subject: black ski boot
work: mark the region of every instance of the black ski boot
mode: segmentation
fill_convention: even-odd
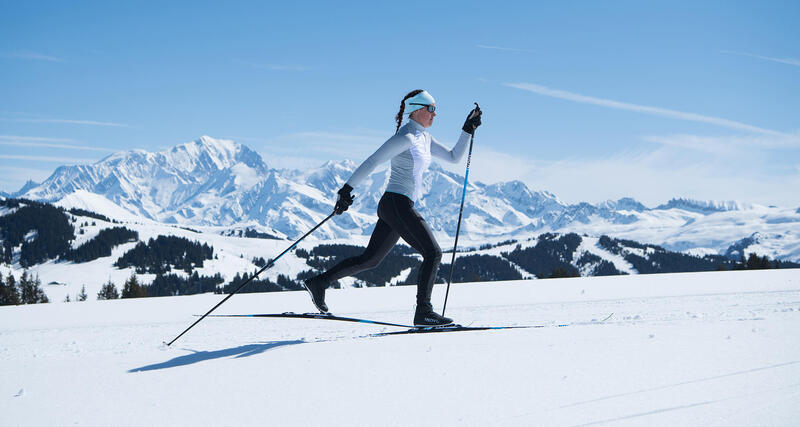
[[[327,282],[319,276],[315,276],[304,281],[303,285],[310,295],[313,303],[321,313],[326,314],[328,313],[328,308],[325,302],[325,291],[328,286],[328,282]]]
[[[414,325],[421,327],[444,326],[453,324],[453,320],[438,314],[433,311],[433,306],[429,303],[417,304],[414,320]]]

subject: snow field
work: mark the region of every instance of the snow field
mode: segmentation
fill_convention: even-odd
[[[458,284],[452,286],[446,314],[467,325],[540,325],[544,328],[376,337],[370,335],[397,328],[303,319],[206,319],[166,350],[160,343],[173,338],[223,297],[210,294],[190,296],[0,307],[0,410],[4,415],[3,425],[334,425],[467,425],[623,425],[672,426],[747,425],[792,426],[800,415],[800,270],[769,270]],[[415,287],[399,287],[329,290],[327,303],[336,314],[406,323],[412,319]],[[302,312],[313,308],[305,292],[235,295],[217,313]],[[440,310],[445,288],[436,286],[434,303]]]

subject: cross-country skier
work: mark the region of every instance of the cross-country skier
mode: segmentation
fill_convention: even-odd
[[[391,173],[385,192],[379,202],[377,212],[379,218],[366,249],[361,255],[345,259],[329,270],[303,282],[315,305],[323,313],[329,312],[325,300],[325,291],[331,282],[377,266],[390,251],[400,237],[423,256],[423,261],[419,271],[417,286],[417,303],[413,324],[421,326],[437,326],[451,324],[453,320],[435,313],[430,299],[442,252],[434,236],[426,222],[414,208],[414,203],[421,195],[423,173],[429,166],[432,157],[454,163],[459,162],[467,149],[471,136],[481,123],[481,111],[478,106],[470,112],[462,128],[462,132],[454,149],[448,150],[434,139],[426,129],[431,126],[436,115],[435,99],[425,90],[414,90],[404,97],[396,117],[397,125],[396,133],[360,165],[339,191],[334,211],[338,215],[346,211],[353,202],[352,190],[360,184],[379,165],[391,159]],[[404,113],[409,113],[409,121],[401,127]]]

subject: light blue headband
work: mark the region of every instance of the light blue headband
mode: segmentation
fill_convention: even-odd
[[[408,114],[412,113],[412,112],[422,108],[426,105],[430,105],[435,104],[435,100],[428,92],[423,90],[423,91],[416,95],[406,100],[405,105],[405,112]]]

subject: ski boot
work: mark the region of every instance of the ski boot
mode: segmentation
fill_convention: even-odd
[[[311,297],[313,303],[321,313],[328,314],[328,308],[325,302],[325,291],[328,286],[328,283],[318,275],[308,279],[303,282],[305,288]]]
[[[432,327],[445,326],[453,324],[453,320],[438,314],[433,311],[433,306],[429,303],[425,303],[419,304],[418,302],[414,318],[414,325],[420,327]]]

